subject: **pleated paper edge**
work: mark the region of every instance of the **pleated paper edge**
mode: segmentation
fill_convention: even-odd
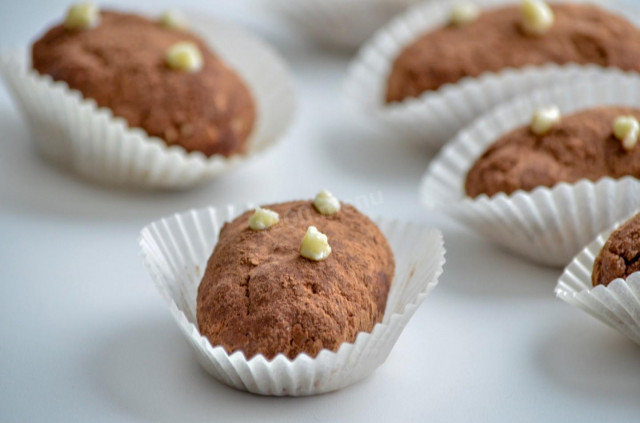
[[[499,231],[493,231],[491,239],[524,257],[542,264],[554,266],[564,266],[583,245],[604,229],[633,212],[640,204],[637,198],[640,192],[640,181],[629,176],[615,180],[607,177],[595,182],[583,180],[573,184],[561,183],[551,188],[539,187],[530,192],[520,190],[508,195],[501,193],[490,197],[483,195],[473,199],[466,196],[464,182],[468,171],[482,153],[501,135],[515,128],[528,123],[534,110],[540,106],[557,105],[565,113],[602,105],[627,105],[640,107],[640,75],[631,72],[627,73],[614,69],[593,69],[576,73],[573,83],[567,86],[541,88],[531,93],[502,104],[480,117],[460,132],[432,161],[422,179],[420,190],[421,203],[429,210],[441,212],[482,233],[492,216],[503,215],[501,232],[509,232],[509,242],[518,243],[517,238],[512,238],[513,234],[539,233],[556,231],[556,241],[539,237],[535,238],[546,244],[531,244],[517,249],[498,240],[503,234]],[[620,203],[608,204],[605,210],[599,208],[601,204],[590,203],[591,210],[577,209],[579,198],[616,196],[622,198]],[[561,225],[560,208],[568,208],[585,217],[585,221],[576,218],[571,225]],[[550,208],[557,215],[551,220],[545,210]],[[587,225],[578,227],[582,222]]]
[[[626,336],[640,345],[640,272],[632,273],[627,279],[617,278],[607,286],[600,285],[593,288],[592,281],[592,272],[594,263],[602,248],[612,232],[628,219],[617,222],[613,227],[602,232],[576,256],[565,268],[554,290],[556,297],[568,304],[585,312]]]
[[[422,0],[298,0],[294,1],[286,0],[262,0],[263,6],[269,12],[283,18],[298,29],[304,32],[318,43],[332,47],[349,50],[357,49],[383,25],[396,15]]]
[[[227,378],[221,376],[219,381],[237,389],[263,395],[281,395],[298,396],[315,395],[346,387],[366,377],[385,360],[392,347],[417,308],[437,285],[443,272],[445,248],[442,235],[438,230],[421,225],[386,219],[375,219],[376,224],[381,226],[402,225],[405,229],[409,227],[420,227],[422,241],[430,240],[434,244],[429,247],[439,252],[438,257],[425,269],[425,273],[433,267],[433,276],[416,295],[412,302],[403,303],[403,313],[389,313],[388,306],[382,323],[376,324],[371,333],[360,332],[354,343],[343,343],[337,352],[322,350],[315,359],[303,353],[292,360],[281,354],[270,360],[261,355],[255,356],[248,361],[240,351],[230,355],[221,347],[212,347],[208,340],[200,335],[195,325],[189,322],[184,312],[180,310],[166,287],[159,281],[161,276],[155,269],[149,256],[146,238],[155,238],[149,234],[154,225],[159,225],[172,219],[181,219],[186,216],[207,212],[213,217],[223,213],[223,222],[229,221],[250,207],[241,207],[227,206],[223,208],[209,207],[175,214],[151,223],[143,228],[139,240],[141,255],[156,287],[160,293],[174,318],[193,347],[197,345],[211,355],[219,357],[233,366],[233,370],[229,369],[223,370]],[[261,368],[265,371],[270,371],[277,367],[286,367],[290,373],[299,368],[314,366],[314,363],[348,361],[350,351],[366,351],[361,345],[371,342],[392,342],[382,360],[360,377],[335,386],[331,385],[328,389],[311,389],[299,392],[277,391],[262,388],[250,378],[244,380],[237,374],[232,378],[229,373],[238,373],[236,366],[241,366],[251,373],[252,378],[259,380],[260,376],[253,375],[253,368]],[[220,363],[201,363],[210,373],[209,366],[220,367]],[[393,288],[389,295],[388,304],[392,298]],[[204,358],[195,351],[200,361]],[[319,369],[313,369],[315,374]]]
[[[497,73],[487,72],[476,78],[467,77],[454,84],[447,84],[435,91],[424,92],[421,96],[389,105],[384,102],[387,79],[396,56],[411,42],[424,33],[445,24],[448,20],[451,7],[459,1],[453,0],[434,0],[417,5],[400,14],[376,33],[360,50],[357,56],[349,66],[343,89],[343,103],[345,108],[395,132],[395,140],[399,138],[436,149],[440,147],[459,130],[485,111],[502,102],[541,86],[562,85],[572,81],[574,72],[584,69],[605,69],[600,66],[571,64],[564,65],[548,64],[541,66],[526,66],[522,68],[506,68]],[[640,13],[614,0],[576,0],[573,2],[594,4],[611,12],[622,15],[640,28]],[[502,5],[513,4],[513,0],[477,0],[473,2],[483,8],[490,8]],[[552,0],[551,2],[562,3],[562,0]]]
[[[228,157],[215,155],[208,158],[200,152],[188,152],[179,146],[169,146],[160,138],[147,135],[141,128],[129,127],[125,120],[114,116],[109,108],[98,108],[94,100],[84,98],[79,91],[69,89],[65,82],[52,80],[49,76],[42,76],[29,68],[26,48],[0,52],[0,74],[5,80],[14,100],[18,102],[18,96],[30,96],[36,88],[47,94],[43,101],[53,101],[48,97],[61,94],[61,101],[70,111],[65,110],[65,115],[83,115],[89,113],[93,120],[92,128],[100,126],[111,134],[120,134],[119,144],[129,143],[113,153],[113,157],[103,157],[103,162],[116,160],[122,162],[122,149],[128,149],[128,160],[134,155],[158,158],[155,162],[148,164],[148,169],[136,169],[136,163],[129,165],[133,167],[123,179],[110,174],[88,174],[70,157],[67,164],[79,176],[97,182],[115,186],[154,189],[188,189],[257,157],[273,147],[284,137],[294,119],[296,100],[293,78],[284,61],[273,48],[241,29],[209,17],[189,14],[189,21],[193,30],[240,75],[250,90],[259,112],[252,133],[247,141],[249,152]],[[261,84],[256,83],[256,71],[251,70],[247,58],[240,58],[241,54],[229,54],[230,49],[221,48],[213,37],[212,32],[226,38],[232,38],[250,50],[269,72],[262,72],[270,77],[268,85],[265,76]],[[33,87],[29,93],[16,94],[25,80]],[[68,152],[56,152],[60,156],[73,156],[71,143],[67,142]],[[153,169],[153,165],[171,173],[163,178]],[[19,110],[28,123],[34,111]],[[108,163],[104,167],[125,166],[120,163]],[[42,151],[43,140],[33,139]],[[58,123],[72,131],[63,120]],[[269,93],[264,92],[269,85]],[[262,94],[255,89],[262,89]],[[24,104],[18,103],[20,109]]]

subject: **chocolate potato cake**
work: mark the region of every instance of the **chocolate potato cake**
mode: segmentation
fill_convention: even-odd
[[[637,214],[611,234],[595,261],[592,276],[592,282],[594,286],[601,285],[607,286],[609,283],[618,278],[626,279],[631,274],[640,270],[640,214]]]
[[[303,352],[314,358],[323,348],[336,351],[343,342],[354,342],[359,331],[372,331],[375,324],[382,320],[395,266],[393,254],[384,236],[373,222],[350,205],[342,204],[338,212],[334,206],[326,215],[317,210],[327,210],[310,201],[295,201],[270,205],[243,214],[231,222],[224,225],[198,290],[197,305],[197,319],[200,332],[215,346],[221,345],[229,352],[242,351],[248,359],[259,353],[270,359],[281,353],[292,359]],[[318,232],[330,246],[325,255],[308,259],[300,241]],[[252,217],[264,219],[258,225]]]
[[[405,48],[395,59],[387,82],[386,101],[390,103],[418,96],[424,92],[437,89],[446,84],[455,83],[465,77],[475,77],[487,72],[497,72],[506,68],[521,68],[529,65],[560,64],[574,63],[581,64],[592,64],[629,70],[640,71],[640,30],[624,18],[593,5],[568,3],[550,5],[554,18],[553,24],[546,33],[536,36],[526,34],[521,25],[522,13],[518,5],[482,11],[476,18],[464,25],[449,24],[425,34]]]
[[[510,194],[518,190],[530,191],[540,186],[551,187],[561,182],[574,183],[581,179],[596,181],[604,177],[620,178],[626,176],[640,177],[640,148],[626,150],[619,139],[614,136],[614,121],[621,116],[632,116],[640,120],[640,110],[624,107],[602,107],[582,111],[565,116],[546,133],[541,135],[535,133],[530,126],[524,126],[504,135],[488,148],[470,169],[466,177],[465,190],[468,196],[475,197],[484,194],[491,196],[501,192]]]
[[[39,73],[67,83],[70,88],[80,91],[84,97],[95,100],[98,106],[111,109],[114,116],[124,118],[130,126],[144,129],[149,135],[161,138],[168,144],[181,146],[189,152],[199,151],[208,156],[216,154],[228,156],[246,151],[248,138],[256,121],[256,107],[250,91],[240,77],[212,52],[202,40],[186,30],[169,27],[141,16],[110,11],[100,11],[99,20],[89,28],[70,28],[64,24],[56,25],[34,43],[32,49],[32,66]],[[201,65],[196,71],[188,72],[170,68],[166,63],[167,53],[172,46],[185,42],[194,44],[201,55]]]

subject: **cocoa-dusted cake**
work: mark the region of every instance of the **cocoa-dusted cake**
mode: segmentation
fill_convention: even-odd
[[[239,76],[211,51],[203,41],[185,29],[177,28],[136,15],[103,10],[90,26],[77,27],[71,10],[66,22],[52,28],[32,46],[32,65],[35,70],[56,80],[66,82],[70,88],[80,91],[84,97],[93,99],[101,107],[109,108],[115,116],[124,118],[131,127],[140,127],[150,135],[163,139],[167,144],[180,146],[190,152],[199,151],[208,156],[219,154],[227,156],[244,152],[256,118],[255,105],[249,90]],[[166,65],[170,48],[187,42],[201,56],[192,71],[176,69]]]
[[[531,125],[518,128],[504,135],[487,149],[468,172],[465,184],[467,196],[474,197],[484,194],[491,196],[501,192],[510,194],[517,190],[530,191],[539,186],[551,187],[561,182],[574,183],[581,179],[596,181],[604,177],[620,178],[628,175],[640,178],[640,147],[625,148],[624,144],[615,133],[615,124],[620,117],[634,117],[640,121],[640,110],[622,107],[601,107],[586,110],[562,117],[542,134],[536,133]]]
[[[635,272],[640,271],[640,214],[637,214],[612,233],[600,252],[594,264],[592,275],[592,282],[594,286],[601,285],[607,286],[609,283],[618,278],[626,279],[630,275]]]
[[[574,63],[583,64],[594,64],[626,70],[640,71],[640,30],[624,18],[593,5],[583,4],[555,4],[550,6],[554,20],[543,34],[528,34],[523,28],[521,7],[517,5],[476,12],[463,24],[450,24],[425,34],[404,49],[395,60],[387,83],[386,102],[391,103],[418,96],[425,91],[436,90],[447,83],[455,83],[467,76],[475,77],[487,72],[497,72],[506,68],[521,68],[529,65],[560,64]]]
[[[200,332],[215,346],[221,345],[229,352],[242,351],[248,359],[257,354],[272,358],[281,353],[292,359],[302,352],[314,357],[323,349],[337,351],[342,342],[354,342],[359,331],[371,331],[376,323],[382,320],[395,268],[393,254],[384,236],[373,222],[351,206],[335,201],[331,208],[317,198],[313,201],[296,201],[266,206],[243,214],[221,229],[219,240],[208,262],[197,296],[197,319]]]

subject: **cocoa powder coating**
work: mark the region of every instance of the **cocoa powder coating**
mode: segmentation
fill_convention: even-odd
[[[620,178],[626,176],[640,177],[640,145],[630,151],[626,151],[613,133],[614,120],[621,115],[631,115],[640,120],[640,109],[633,109],[622,107],[603,107],[581,111],[565,117],[545,135],[535,135],[528,126],[521,127],[503,136],[487,149],[468,172],[465,184],[467,196],[474,197],[484,194],[491,196],[501,192],[510,194],[517,190],[530,191],[539,186],[551,187],[561,182],[574,183],[582,179],[596,181],[604,177]]]
[[[215,346],[221,345],[229,352],[242,351],[248,359],[259,353],[270,359],[281,353],[292,359],[302,352],[314,357],[324,348],[336,351],[343,342],[354,342],[358,333],[362,331],[370,332],[376,323],[382,320],[395,267],[393,254],[384,236],[374,223],[351,206],[344,204],[338,213],[328,216],[318,213],[309,200],[263,206],[279,213],[281,222],[263,231],[252,231],[247,222],[253,212],[249,211],[223,226],[219,240],[210,259],[198,290],[197,305],[197,319],[200,332]],[[328,236],[332,252],[326,260],[316,262],[301,257],[299,251],[302,238],[310,224]]]
[[[425,34],[404,49],[395,60],[388,80],[386,98],[388,103],[401,101],[410,97],[416,97],[425,91],[436,90],[444,84],[455,83],[467,76],[475,77],[486,72],[497,72],[506,68],[521,68],[528,65],[541,65],[549,63],[564,64],[568,63],[593,64],[630,70],[640,70],[640,30],[624,18],[594,6],[583,4],[560,4],[551,6],[555,15],[555,22],[549,31],[541,36],[529,36],[522,32],[520,25],[521,13],[517,5],[482,12],[478,19],[464,26],[449,25]]]
[[[150,135],[161,138],[168,144],[181,146],[189,152],[198,151],[208,156],[219,154],[227,156],[246,151],[246,141],[254,125],[256,110],[251,94],[241,79],[214,54],[203,41],[189,32],[165,28],[157,22],[135,15],[101,10],[99,24],[94,28],[82,30],[69,30],[60,25],[53,27],[32,46],[32,66],[41,74],[50,75],[54,80],[66,82],[70,88],[78,90],[87,98],[95,100],[98,106],[111,109],[114,115],[125,119],[131,127],[140,127]],[[203,57],[203,69],[194,73],[172,70],[165,65],[165,55],[170,46],[180,41],[189,41],[198,45]]]

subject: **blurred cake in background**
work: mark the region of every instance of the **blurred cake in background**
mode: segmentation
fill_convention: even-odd
[[[625,18],[591,4],[554,4],[549,6],[541,0],[526,0],[521,3],[495,9],[481,10],[470,5],[462,8],[453,7],[449,24],[427,33],[411,43],[396,57],[387,82],[386,99],[388,103],[399,102],[407,98],[417,97],[424,92],[438,89],[444,85],[456,83],[466,77],[475,77],[487,72],[497,72],[507,68],[522,68],[528,66],[538,66],[550,63],[561,64],[573,63],[582,64],[592,64],[632,71],[640,71],[640,30]]]
[[[602,285],[607,286],[614,280],[618,278],[625,279],[633,273],[640,271],[640,214],[637,214],[612,233],[600,252],[594,263],[592,275],[592,282],[594,286]]]
[[[584,110],[562,117],[559,110],[553,107],[540,109],[534,114],[531,124],[516,129],[504,135],[488,148],[477,160],[467,174],[465,188],[468,197],[476,197],[483,194],[490,196],[500,193],[511,194],[518,190],[531,191],[538,187],[551,187],[561,182],[574,183],[582,179],[596,181],[605,177],[618,178],[629,176],[640,178],[640,148],[637,144],[640,130],[640,109],[625,107],[601,107]]]
[[[124,118],[130,126],[142,128],[148,135],[158,137],[170,145],[180,146],[189,152],[200,152],[207,156],[219,154],[226,156],[246,152],[248,139],[256,122],[256,107],[250,91],[238,75],[228,66],[198,37],[187,30],[185,20],[175,12],[166,13],[156,20],[132,14],[100,10],[89,4],[79,4],[71,7],[64,22],[48,30],[32,47],[32,65],[35,70],[56,80],[66,82],[70,88],[80,91],[85,98],[93,99],[98,106],[110,109],[114,116]]]

